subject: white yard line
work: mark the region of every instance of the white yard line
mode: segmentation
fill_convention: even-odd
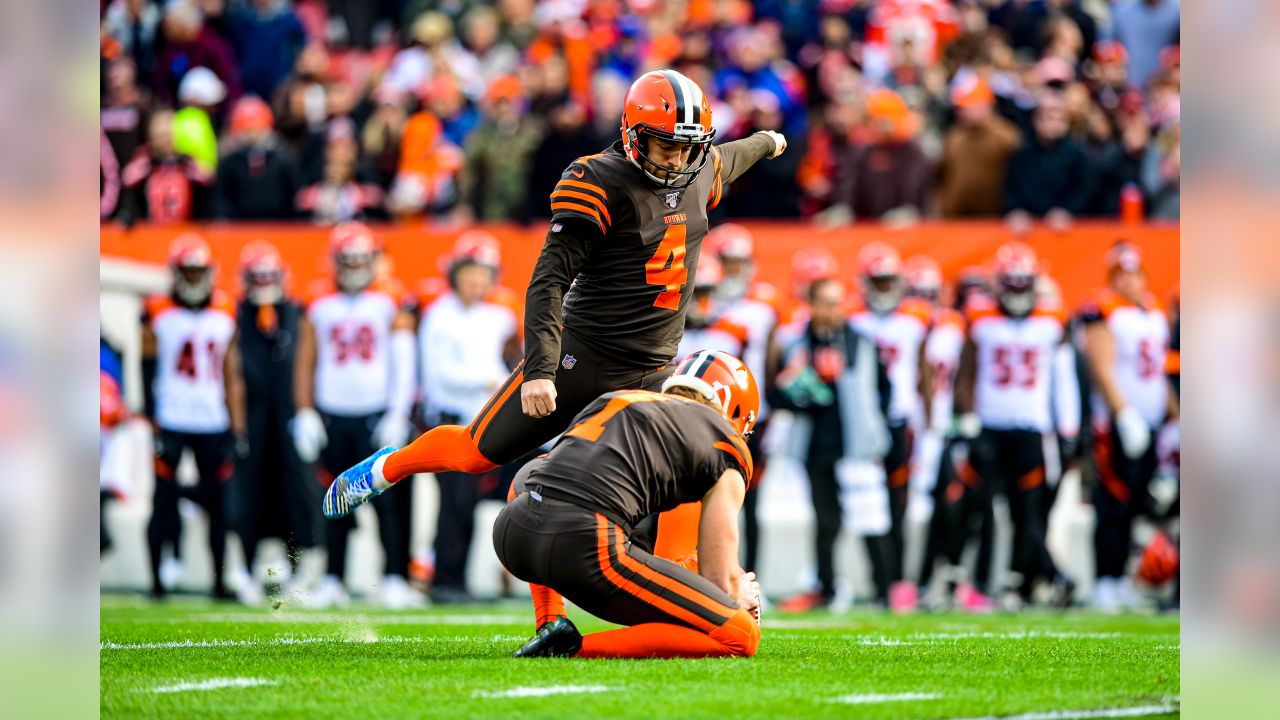
[[[151,688],[149,692],[158,693],[172,693],[194,691],[203,691],[236,687],[240,688],[248,687],[268,686],[278,684],[274,681],[258,678],[218,678],[195,682],[184,682],[172,685]]]
[[[1174,704],[1139,706],[1123,708],[1101,708],[1092,710],[1035,712],[1013,715],[989,716],[962,719],[954,718],[949,720],[1086,720],[1116,718],[1132,718],[1177,712],[1179,708]]]
[[[475,642],[477,638],[467,636],[427,637],[414,637],[398,636],[378,637],[373,635],[365,637],[346,637],[282,636],[274,638],[238,640],[207,640],[195,641],[191,640],[139,643],[130,643],[104,642],[100,643],[100,650],[133,650],[188,649],[275,646],[327,643],[340,644],[406,643],[454,643]],[[488,639],[494,642],[513,642],[526,640],[526,636],[504,635],[494,635]]]
[[[882,703],[940,699],[942,695],[931,693],[902,693],[898,694],[851,694],[830,699],[829,701],[844,704],[875,704]]]
[[[458,615],[403,614],[381,615],[329,613],[271,613],[247,612],[243,613],[216,613],[174,618],[138,618],[132,622],[182,625],[181,624],[220,622],[243,623],[300,624],[355,623],[378,625],[531,625],[531,616],[521,615]]]
[[[606,686],[584,686],[569,685],[565,686],[529,687],[518,687],[502,691],[475,691],[471,697],[496,699],[501,698],[517,698],[540,697],[567,694],[596,693],[611,690]]]

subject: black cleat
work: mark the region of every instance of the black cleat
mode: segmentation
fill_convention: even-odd
[[[535,636],[512,655],[516,658],[553,657],[571,657],[581,650],[583,637],[576,627],[567,617],[559,616],[556,619],[543,624],[538,630]]]

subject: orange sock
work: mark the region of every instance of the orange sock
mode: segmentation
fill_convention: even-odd
[[[653,554],[664,559],[678,561],[696,552],[701,508],[701,502],[693,502],[680,505],[659,515],[658,523],[657,538]]]
[[[563,598],[560,594],[548,587],[530,583],[530,590],[533,601],[535,614],[535,628],[539,627],[545,623],[553,620],[558,616],[567,616]]]
[[[409,445],[387,456],[383,469],[384,478],[390,483],[395,483],[404,478],[418,473],[437,472],[461,472],[475,474],[488,472],[498,466],[481,454],[467,427],[463,426],[439,426],[428,431]]]
[[[760,635],[759,625],[741,608],[725,625],[715,628],[710,634],[679,625],[660,623],[650,623],[584,635],[582,648],[577,657],[590,658],[689,658],[738,656],[749,657],[755,655]]]

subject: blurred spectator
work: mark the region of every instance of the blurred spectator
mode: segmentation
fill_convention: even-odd
[[[837,182],[833,198],[838,204],[826,212],[825,218],[832,222],[845,221],[850,218],[871,218],[889,221],[909,221],[922,215],[926,210],[932,170],[929,161],[913,138],[915,131],[915,121],[902,98],[892,90],[880,89],[868,95],[866,112],[871,136],[869,143],[855,147],[843,157],[837,169]]]
[[[1114,38],[1124,46],[1128,53],[1128,74],[1133,82],[1145,86],[1160,68],[1160,53],[1166,47],[1178,43],[1180,30],[1180,0],[1118,0],[1115,5],[1112,22]]]
[[[112,216],[119,206],[121,179],[119,161],[104,131],[100,131],[100,219],[104,220]]]
[[[459,83],[450,75],[440,75],[432,80],[425,88],[424,100],[427,108],[441,123],[444,136],[449,142],[460,147],[465,143],[467,137],[480,123],[480,115],[462,92]]]
[[[234,103],[241,94],[240,77],[234,54],[227,42],[205,26],[203,12],[190,0],[170,0],[164,12],[164,30],[165,46],[157,59],[153,75],[153,89],[158,100],[170,104],[177,98],[180,80],[191,68],[204,67],[212,71],[224,85],[226,98]]]
[[[514,47],[502,37],[501,18],[496,10],[486,5],[473,5],[462,18],[463,41],[474,62],[473,75],[467,76],[469,81],[477,84],[477,92],[471,96],[477,98],[490,83],[502,76],[515,73],[518,69],[520,58]]]
[[[488,399],[510,373],[504,356],[518,355],[518,319],[510,308],[485,300],[497,275],[496,259],[479,254],[455,257],[447,269],[450,290],[424,310],[419,336],[420,363],[427,405],[427,419],[432,426],[463,423],[479,414]],[[435,474],[440,487],[440,501],[435,542],[436,571],[430,598],[437,603],[471,602],[466,587],[466,570],[475,524],[475,507],[481,495],[480,477],[463,473],[445,472]]]
[[[418,92],[433,77],[447,72],[457,78],[469,78],[463,90],[473,99],[484,92],[483,80],[473,77],[478,71],[474,58],[452,37],[453,29],[452,21],[443,12],[431,11],[419,16],[408,29],[409,46],[396,54],[384,80],[404,92]]]
[[[273,120],[270,108],[258,97],[250,95],[241,99],[232,112],[228,139],[233,148],[219,164],[215,211],[218,218],[263,220],[285,219],[294,216],[294,201],[299,185],[298,170],[290,155],[280,148],[272,130]]]
[[[177,154],[174,149],[173,126],[174,114],[170,111],[159,111],[152,115],[149,125],[147,145],[139,148],[121,172],[123,194],[118,219],[127,226],[139,220],[146,220],[156,223],[179,223],[208,217],[209,191],[214,179],[191,158]]]
[[[1123,45],[1113,41],[1107,41],[1096,44],[1093,48],[1092,55],[1094,62],[1092,77],[1092,93],[1096,102],[1109,112],[1114,112],[1119,106],[1122,98],[1129,88],[1128,61],[1128,54]]]
[[[436,212],[451,208],[458,200],[456,176],[463,164],[462,150],[446,139],[439,119],[426,110],[409,117],[401,138],[398,173],[392,187],[387,209],[394,215],[399,216],[425,211]]]
[[[759,163],[737,180],[730,191],[725,194],[725,215],[739,217],[779,218],[796,216],[799,203],[799,191],[796,181],[799,165],[805,154],[803,138],[797,138],[788,148],[789,152],[768,163]],[[782,131],[784,120],[779,103],[772,94],[757,90],[753,95],[754,103],[746,135],[765,130]]]
[[[1046,15],[1047,9],[1044,3],[1031,0],[999,0],[995,2],[987,2],[986,5],[997,5],[988,13],[991,25],[1004,31],[1015,50],[1026,52],[1035,58],[1043,55],[1045,37],[1041,28]]]
[[[406,94],[384,83],[374,94],[374,107],[361,132],[361,145],[366,155],[375,181],[380,187],[390,188],[399,169],[402,140],[408,118]]]
[[[106,72],[106,85],[100,116],[101,127],[110,143],[116,158],[126,162],[146,141],[150,110],[150,98],[137,86],[135,62],[128,58],[119,58],[108,64]]]
[[[212,117],[214,110],[226,97],[226,88],[209,68],[197,67],[187,72],[179,86],[179,101],[182,107],[175,113],[173,130],[175,151],[191,157],[206,171],[211,173],[216,170],[218,158],[217,139]]]
[[[297,209],[318,224],[332,224],[353,220],[383,217],[383,191],[358,168],[358,149],[353,121],[346,117],[334,119],[327,130],[322,175],[319,181],[301,190],[297,199]]]
[[[566,168],[577,158],[598,152],[613,142],[615,137],[599,138],[586,123],[586,110],[578,103],[569,101],[552,110],[548,116],[548,132],[542,138],[532,155],[529,172],[525,216],[532,218],[550,218],[549,196]]]
[[[740,85],[752,90],[763,90],[775,96],[784,119],[786,135],[797,137],[804,132],[806,125],[803,115],[803,106],[792,93],[799,72],[788,62],[771,62],[768,53],[770,39],[768,33],[748,27],[736,31],[729,40],[729,61],[716,73],[714,86],[722,89],[731,86]]]
[[[248,7],[243,7],[229,18],[232,43],[240,62],[241,77],[246,91],[262,98],[270,98],[277,87],[292,70],[296,58],[306,41],[302,25],[285,0],[252,0]]]
[[[1046,0],[1049,19],[1069,19],[1074,26],[1079,35],[1082,50],[1087,52],[1094,47],[1098,39],[1098,22],[1083,6],[1082,0]]]
[[[1088,216],[1117,217],[1121,192],[1126,185],[1138,183],[1150,133],[1146,121],[1128,122],[1118,132],[1111,118],[1104,110],[1096,106],[1089,113],[1088,130],[1084,147],[1098,173],[1098,181],[1095,192],[1085,211]]]
[[[344,115],[351,111],[352,100],[339,84],[332,84],[327,80],[331,56],[322,44],[314,43],[306,46],[295,60],[293,73],[280,84],[272,101],[277,130],[294,152],[304,158],[315,156],[303,151],[314,149],[316,138],[320,138],[330,118]]]
[[[1162,129],[1153,141],[1151,151],[1147,153],[1142,168],[1142,183],[1148,199],[1148,217],[1163,220],[1177,220],[1180,216],[1180,119],[1174,118]]]
[[[948,218],[997,216],[1001,214],[1006,176],[1010,157],[1021,145],[1021,137],[1015,125],[994,113],[995,98],[989,86],[978,75],[970,74],[958,80],[951,93],[957,121],[946,134],[938,171],[938,204],[941,215]]]
[[[158,33],[161,17],[160,8],[151,0],[112,0],[107,7],[103,20],[103,26],[109,36],[120,43],[122,53],[133,61],[137,73],[143,76],[150,76],[155,66]]]
[[[1006,182],[1005,207],[1020,223],[1026,216],[1047,217],[1054,225],[1065,226],[1074,217],[1084,212],[1095,187],[1095,172],[1088,156],[1079,144],[1067,136],[1068,120],[1064,101],[1060,93],[1048,91],[1043,93],[1033,118],[1034,133],[1012,157]]]
[[[808,139],[808,149],[798,167],[796,179],[803,196],[801,200],[801,216],[810,216],[832,203],[837,164],[845,154],[851,152],[851,135],[856,119],[856,107],[849,101],[836,101],[825,108],[822,122],[816,125]]]
[[[366,50],[371,48],[391,32],[396,10],[401,3],[384,0],[325,0],[328,12],[328,24],[325,30],[331,42]]]
[[[523,220],[528,184],[529,162],[543,133],[538,122],[525,112],[523,92],[518,80],[509,76],[495,81],[488,90],[485,104],[486,120],[469,138],[464,147],[466,162],[459,179],[460,202],[475,218],[489,221],[507,219]]]

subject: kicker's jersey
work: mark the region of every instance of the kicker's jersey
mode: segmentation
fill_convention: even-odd
[[[208,306],[197,309],[188,308],[167,297],[154,297],[146,302],[144,319],[150,326],[157,340],[157,367],[154,385],[156,422],[162,429],[187,433],[220,433],[230,429],[223,373],[223,363],[228,346],[236,330],[235,312],[231,299],[216,290]]]
[[[314,401],[317,409],[327,414],[353,417],[385,412],[389,402],[391,363],[390,341],[393,322],[403,306],[403,299],[393,283],[380,282],[359,293],[349,294],[340,291],[330,284],[315,291],[307,306],[306,315],[315,330],[316,354]]]
[[[1165,371],[1171,332],[1167,318],[1153,296],[1146,297],[1141,305],[1137,305],[1112,292],[1108,292],[1085,304],[1082,315],[1085,322],[1105,322],[1114,339],[1115,349],[1113,377],[1123,398],[1136,409],[1154,429],[1164,422],[1167,411],[1168,384]],[[1109,409],[1100,396],[1092,403],[1098,420],[1105,419]]]
[[[683,330],[702,243],[708,229],[707,211],[719,204],[725,186],[773,150],[773,141],[767,136],[755,135],[710,149],[710,159],[688,187],[676,189],[658,187],[625,156],[621,140],[600,154],[580,158],[568,167],[550,197],[552,214],[548,236],[528,288],[526,299],[526,379],[554,378],[560,359],[557,355],[560,327],[596,351],[637,367],[657,367],[674,359]]]
[[[749,483],[754,469],[745,441],[715,409],[695,401],[673,395],[634,390],[605,393],[576,416],[571,427],[550,452],[546,461],[531,472],[527,487],[550,489],[558,495],[632,526],[653,513],[669,510],[683,503],[700,500],[728,468],[738,469]]]
[[[971,309],[969,335],[976,348],[975,410],[984,427],[995,429],[1023,429],[1046,433],[1053,430],[1051,391],[1053,360],[1056,351],[1064,336],[1064,321],[1060,313],[1037,309],[1028,317],[1015,319],[990,306]]]
[[[880,314],[867,310],[856,311],[851,319],[855,328],[875,342],[882,362],[886,368],[891,386],[891,395],[888,417],[891,423],[914,421],[919,417],[921,409],[919,390],[919,366],[921,349],[927,334],[933,309],[925,302],[914,298],[906,298],[893,313]]]
[[[950,422],[954,408],[954,386],[965,339],[965,324],[963,316],[956,311],[941,307],[935,313],[931,329],[925,343],[925,362],[929,364],[932,386],[931,426],[938,429],[945,428]]]

